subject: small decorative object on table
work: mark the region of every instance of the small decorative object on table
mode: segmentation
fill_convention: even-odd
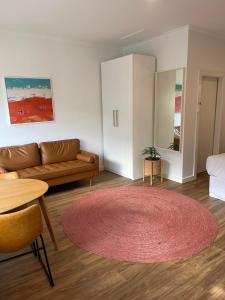
[[[144,155],[148,154],[149,156],[144,159],[143,162],[143,181],[145,180],[145,176],[150,176],[150,185],[154,184],[153,183],[153,176],[158,175],[160,175],[161,181],[162,183],[163,181],[162,166],[162,162],[160,158],[160,154],[156,151],[155,147],[147,147],[143,150],[142,154]]]

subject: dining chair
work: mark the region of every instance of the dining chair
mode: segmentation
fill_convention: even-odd
[[[6,172],[8,173],[4,173],[0,174],[0,180],[16,179],[20,178],[19,177],[17,172]]]
[[[0,215],[0,254],[6,253],[10,253],[18,251],[23,249],[26,247],[31,245],[32,251],[25,252],[18,255],[7,258],[0,261],[0,263],[19,257],[32,253],[37,257],[40,262],[43,269],[46,274],[50,284],[53,288],[54,284],[51,272],[44,241],[42,234],[43,227],[40,208],[37,204],[35,204],[19,211]],[[45,263],[42,258],[41,251],[44,253]],[[39,245],[39,239],[41,243],[41,248]]]

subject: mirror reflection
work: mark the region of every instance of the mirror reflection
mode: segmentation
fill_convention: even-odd
[[[155,114],[155,146],[160,148],[169,149],[176,151],[180,151],[181,130],[182,114],[182,107],[183,85],[183,69],[179,69],[163,72],[157,73],[156,78],[156,91]]]

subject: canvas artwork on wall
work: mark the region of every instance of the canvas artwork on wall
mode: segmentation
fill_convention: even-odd
[[[6,77],[5,81],[7,96],[10,121],[11,124],[16,124],[36,122],[50,121],[54,121],[53,105],[52,92],[51,81],[50,79],[13,77]]]

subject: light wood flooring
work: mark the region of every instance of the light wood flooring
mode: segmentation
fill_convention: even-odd
[[[46,202],[60,248],[59,252],[55,251],[50,240],[46,228],[44,234],[55,283],[55,287],[51,288],[39,264],[32,255],[23,257],[0,265],[0,299],[9,300],[13,299],[33,300],[40,299],[57,300],[61,299],[68,300],[72,299],[79,300],[139,300],[164,299],[168,300],[217,299],[225,299],[225,202],[208,197],[208,178],[207,174],[201,174],[197,180],[183,185],[167,180],[162,184],[158,181],[155,185],[193,197],[211,210],[217,218],[220,229],[217,239],[214,245],[191,258],[179,261],[153,264],[140,264],[121,262],[105,259],[89,253],[80,249],[71,243],[63,233],[61,222],[64,209],[73,201],[90,191],[89,187],[87,182],[76,183],[50,189],[46,197]],[[104,172],[95,180],[95,184],[92,189],[95,190],[107,187],[116,187],[132,185],[148,185],[148,182],[132,181],[108,172]]]

